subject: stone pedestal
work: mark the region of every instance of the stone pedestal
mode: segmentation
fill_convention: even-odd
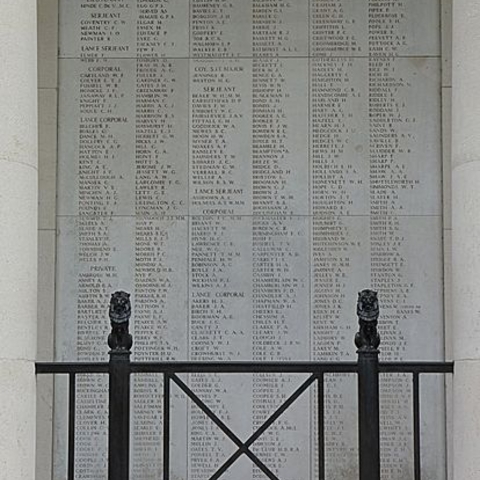
[[[0,457],[1,477],[13,480],[33,480],[35,476],[35,389],[34,362],[36,350],[36,317],[37,221],[37,133],[36,2],[29,0],[4,0],[2,4],[0,27],[0,151],[0,299],[1,346],[0,351],[0,423],[2,431],[0,438]]]

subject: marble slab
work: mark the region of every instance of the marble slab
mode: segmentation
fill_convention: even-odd
[[[354,360],[355,304],[359,289],[377,288],[381,304],[382,360],[439,360],[443,358],[443,329],[440,2],[436,0],[231,1],[227,0],[60,0],[56,351],[57,360],[107,360],[109,293],[121,289],[132,292],[134,360],[272,360]],[[306,379],[303,375],[191,376],[181,377],[244,440]],[[281,479],[292,480],[318,477],[316,390],[309,391],[251,447]],[[174,423],[172,478],[195,480],[209,478],[236,448],[176,387],[172,388],[172,419]],[[329,479],[354,480],[358,473],[355,377],[326,376],[326,466]],[[382,376],[382,468],[386,479],[413,479],[411,384],[409,376]],[[162,465],[162,382],[154,375],[137,375],[132,382],[132,476],[138,480],[158,478]],[[105,477],[106,460],[105,379],[79,379],[78,390],[77,479],[90,480]],[[444,428],[442,380],[432,379],[422,389],[422,406],[424,478],[444,479]],[[57,387],[55,479],[65,478],[65,458],[60,447],[65,442],[64,386]],[[222,477],[232,480],[266,478],[247,458],[240,459]]]

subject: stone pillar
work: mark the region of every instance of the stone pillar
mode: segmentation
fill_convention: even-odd
[[[455,480],[472,480],[480,478],[480,457],[479,453],[480,437],[480,34],[480,2],[476,0],[453,0],[452,127],[452,287],[453,309],[453,353],[455,364],[453,395],[453,467]]]
[[[36,310],[37,230],[37,110],[36,25],[36,0],[2,0],[0,19],[0,477],[12,480],[33,480],[35,473],[35,389],[34,363],[36,350]]]

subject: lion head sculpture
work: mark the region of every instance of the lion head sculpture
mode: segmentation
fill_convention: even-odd
[[[358,293],[357,308],[357,313],[358,317],[365,321],[377,321],[379,314],[379,308],[377,292],[375,291],[366,289]]]
[[[126,292],[122,291],[117,291],[111,295],[110,305],[109,310],[109,316],[112,323],[121,323],[128,322],[131,314],[130,294]]]
[[[111,295],[109,313],[112,329],[108,337],[108,344],[113,351],[129,351],[133,343],[132,337],[128,331],[131,312],[130,294],[123,291],[117,291]]]
[[[360,327],[359,330],[355,336],[355,345],[361,350],[369,350],[376,351],[380,343],[380,337],[377,331],[378,318],[379,314],[379,307],[377,293],[376,291],[366,289],[358,293],[357,308],[357,313]]]

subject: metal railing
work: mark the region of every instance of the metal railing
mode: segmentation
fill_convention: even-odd
[[[136,362],[130,362],[132,338],[128,331],[131,310],[128,293],[120,292],[113,293],[110,305],[110,316],[112,331],[108,338],[110,361],[106,362],[37,362],[36,374],[67,374],[69,379],[68,398],[68,439],[67,480],[74,480],[75,448],[76,376],[82,374],[108,374],[109,380],[108,480],[129,480],[130,416],[130,374],[143,373],[163,374],[163,480],[170,480],[170,437],[171,421],[170,417],[171,383],[176,384],[219,428],[238,447],[208,480],[217,480],[244,454],[271,480],[279,480],[278,476],[249,448],[310,386],[317,385],[318,476],[320,480],[325,480],[325,374],[353,373],[357,375],[358,390],[359,480],[380,480],[379,373],[404,373],[412,375],[413,411],[413,430],[414,480],[421,480],[420,435],[420,379],[423,374],[453,373],[453,362],[378,362],[380,340],[377,329],[379,311],[376,293],[370,290],[363,290],[359,295],[357,306],[359,329],[355,336],[358,358],[357,362]],[[184,373],[228,373],[232,374],[281,373],[309,374],[308,378],[283,402],[247,440],[243,441],[193,392],[178,375]]]

